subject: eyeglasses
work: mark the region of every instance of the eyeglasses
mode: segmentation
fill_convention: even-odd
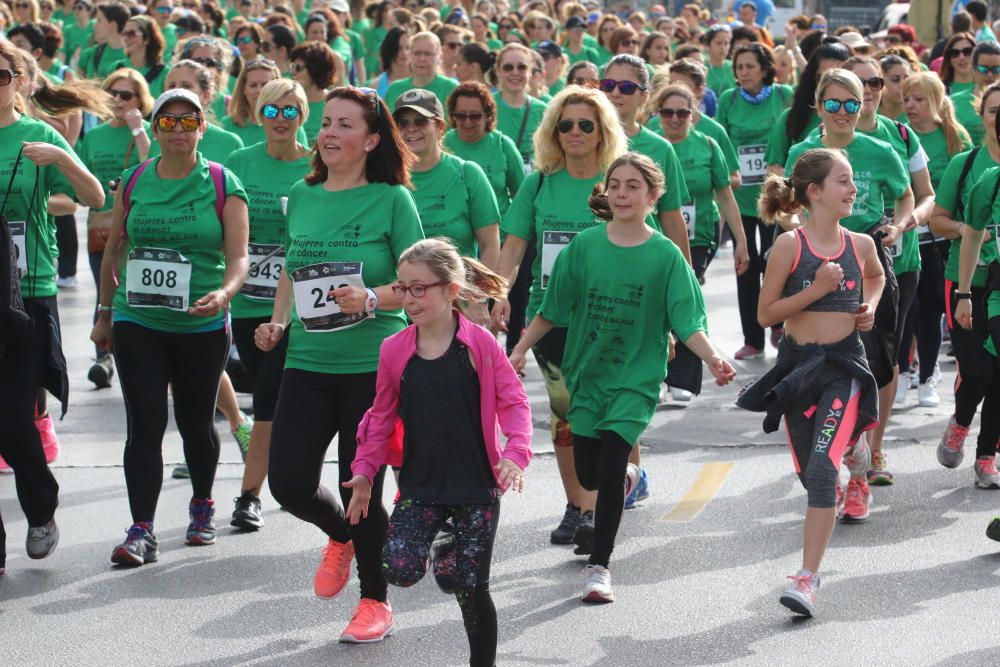
[[[581,131],[585,134],[590,134],[594,132],[596,128],[594,121],[587,119],[573,120],[575,119],[563,119],[558,122],[556,126],[559,133],[563,134],[567,134],[573,130],[574,126],[578,126]]]
[[[237,37],[234,42],[238,45],[243,44],[249,44],[255,41],[252,36],[245,36],[241,37]]]
[[[692,115],[692,111],[689,109],[679,109],[661,108],[658,113],[663,119],[670,119],[676,116],[678,119],[683,120],[688,118]]]
[[[392,285],[393,294],[398,298],[404,298],[408,291],[414,298],[423,298],[428,288],[448,285],[451,281],[441,280],[427,285],[416,283],[409,285]]]
[[[214,69],[222,69],[222,63],[214,58],[206,57],[198,57],[196,58],[192,58],[192,60],[209,68]]]
[[[179,115],[163,114],[156,117],[155,123],[159,131],[166,132],[174,132],[178,124],[183,132],[188,133],[194,132],[199,130],[201,126],[201,116],[193,113]]]
[[[970,46],[958,49],[960,48],[954,48],[948,49],[947,54],[949,58],[956,57],[960,55],[967,57],[971,56],[975,48]]]
[[[124,102],[128,102],[135,98],[136,94],[130,91],[122,90],[110,89],[106,92],[113,97],[121,99]]]
[[[515,69],[519,72],[526,72],[529,68],[528,64],[522,63],[505,63],[501,66],[501,70],[508,73],[513,72]]]
[[[265,53],[269,53],[272,49],[274,45],[269,42],[261,42],[260,47],[261,51]]]
[[[280,107],[274,104],[266,104],[261,109],[261,113],[264,118],[271,120],[276,119],[280,113],[283,118],[287,120],[294,120],[300,117],[301,111],[299,107],[292,105],[282,106]]]
[[[832,114],[837,113],[843,108],[846,113],[850,115],[857,114],[860,110],[861,106],[861,102],[857,100],[842,100],[830,98],[823,101],[825,111]]]
[[[455,112],[451,114],[451,118],[457,122],[470,122],[477,123],[483,119],[485,114],[477,112],[466,113]]]
[[[135,30],[126,30],[121,33],[123,37],[128,38],[133,38],[137,37],[142,36],[142,32]]]
[[[1000,65],[992,66],[981,65],[977,65],[976,70],[982,74],[1000,75]]]
[[[410,118],[401,118],[396,120],[396,123],[399,128],[404,130],[409,128],[411,125],[419,129],[425,128],[430,123],[430,119],[423,116],[417,116]]]
[[[3,69],[5,70],[0,70],[0,87],[9,85],[11,83],[12,79],[20,76],[21,74],[8,69]]]
[[[868,87],[873,91],[879,91],[883,89],[885,84],[884,78],[880,77],[872,77],[868,79],[860,78],[859,76],[861,82],[864,87]]]
[[[624,95],[632,95],[639,91],[645,91],[647,87],[638,83],[624,80],[620,81],[612,79],[602,79],[599,84],[602,91],[611,94],[616,88]]]

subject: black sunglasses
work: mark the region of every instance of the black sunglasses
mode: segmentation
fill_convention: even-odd
[[[947,53],[949,58],[956,57],[960,55],[968,57],[972,55],[975,47],[971,47],[957,48],[953,48],[949,49]]]
[[[3,69],[5,70],[0,70],[0,87],[9,85],[13,79],[20,76],[20,74],[8,69]]]
[[[675,116],[682,120],[689,118],[692,114],[691,109],[679,109],[661,108],[658,113],[662,118],[669,119]]]
[[[515,69],[520,72],[524,72],[528,70],[529,66],[524,63],[506,63],[501,66],[501,70],[505,72],[511,72],[515,70]]]
[[[573,120],[575,119],[563,119],[558,122],[556,126],[559,133],[566,134],[572,131],[574,126],[578,126],[581,131],[585,134],[590,134],[594,132],[596,128],[594,121],[587,119]]]
[[[874,91],[879,91],[883,89],[885,84],[885,80],[881,77],[876,76],[868,79],[859,78],[864,87],[867,87]]]
[[[130,91],[112,89],[108,89],[108,94],[116,98],[120,98],[122,101],[127,102],[131,101],[137,95]]]
[[[452,119],[457,122],[463,122],[470,121],[478,123],[484,117],[483,113],[474,112],[470,113],[455,112],[450,115]]]
[[[417,116],[410,118],[400,118],[396,119],[396,123],[399,128],[404,130],[409,128],[411,125],[417,128],[426,128],[430,122],[430,119],[423,116]]]
[[[602,79],[599,84],[602,91],[606,93],[612,93],[616,88],[624,95],[630,95],[634,94],[638,91],[645,91],[647,87],[635,82],[622,80],[622,81],[611,79]]]

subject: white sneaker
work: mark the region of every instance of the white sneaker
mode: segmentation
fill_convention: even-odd
[[[940,399],[935,387],[933,377],[918,387],[918,399],[920,407],[937,407],[940,403]]]
[[[669,390],[671,396],[675,401],[687,403],[691,401],[693,397],[692,392],[676,387],[670,387]]]
[[[58,288],[63,289],[73,289],[77,287],[77,281],[75,276],[68,276],[66,277],[58,277],[56,281]]]
[[[614,601],[614,596],[611,584],[611,577],[608,569],[598,565],[587,565],[582,572],[585,579],[585,584],[581,598],[583,602],[598,603],[610,603]]]
[[[867,439],[863,434],[853,446],[844,451],[843,462],[848,469],[851,475],[857,477],[865,474],[869,470],[871,461],[871,452],[867,443]]]
[[[669,389],[666,384],[662,384],[660,388],[658,400],[658,404],[666,404],[668,399],[669,393]]]
[[[641,474],[640,467],[632,463],[628,463],[627,465],[625,481],[625,495],[626,501],[638,482]]]
[[[906,377],[901,377],[898,382],[894,401],[894,405],[900,406],[905,404],[906,394],[908,387],[908,382]]]
[[[932,374],[932,378],[935,384],[939,383],[942,377],[942,375],[939,363],[936,362]]]
[[[909,389],[917,389],[919,385],[919,369],[912,369],[909,373]]]
[[[787,608],[798,614],[808,617],[813,617],[817,601],[816,591],[820,588],[820,578],[818,574],[810,573],[806,570],[800,570],[798,574],[787,577],[793,582],[780,598],[780,603]]]

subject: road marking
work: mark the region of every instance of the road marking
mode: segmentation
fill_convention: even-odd
[[[704,465],[694,483],[687,493],[673,509],[661,518],[666,521],[679,522],[688,522],[696,518],[719,491],[735,465],[730,462],[712,462]]]

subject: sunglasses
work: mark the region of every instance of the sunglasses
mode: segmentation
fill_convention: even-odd
[[[292,105],[282,106],[280,107],[274,104],[266,104],[261,108],[261,113],[264,118],[272,120],[277,118],[280,113],[283,118],[287,120],[294,120],[300,117],[301,111],[299,107]]]
[[[179,124],[182,131],[186,133],[197,132],[201,127],[201,116],[193,113],[179,115],[165,114],[157,116],[154,122],[159,131],[166,132],[173,132]]]
[[[252,36],[244,36],[236,38],[235,42],[237,45],[244,44],[250,44],[255,41]]]
[[[465,113],[456,112],[451,114],[451,117],[457,122],[472,122],[477,123],[483,119],[484,114],[479,112]]]
[[[1000,75],[1000,65],[995,66],[977,65],[976,70],[982,74]]]
[[[642,43],[638,40],[630,39],[625,39],[620,42],[619,45],[628,47],[633,46],[638,46]]]
[[[14,77],[20,77],[20,74],[8,69],[3,69],[5,70],[0,70],[0,87],[9,85]]]
[[[133,38],[142,36],[143,33],[141,31],[131,30],[126,30],[121,33],[123,37],[128,38]]]
[[[28,9],[32,6],[31,5],[27,3],[16,3],[12,6],[16,9]]]
[[[886,42],[890,44],[902,44],[902,38],[897,35],[888,35],[886,38]]]
[[[825,111],[832,114],[837,113],[843,108],[846,113],[852,115],[857,114],[860,110],[861,106],[861,102],[854,100],[848,100],[844,101],[830,98],[823,101],[823,104]]]
[[[879,91],[883,89],[885,84],[884,78],[880,77],[874,77],[867,79],[859,78],[864,87],[868,87],[873,91]]]
[[[196,58],[192,58],[192,60],[209,68],[214,69],[222,69],[222,63],[214,58],[206,57],[198,57]]]
[[[411,125],[419,129],[424,128],[430,123],[430,119],[422,116],[417,116],[410,118],[401,118],[396,120],[396,123],[399,128],[404,130],[409,128]]]
[[[290,64],[290,71],[297,73],[304,71],[307,67],[305,65],[297,62]]]
[[[275,62],[269,59],[260,57],[246,63],[244,67],[244,71],[262,68],[275,68],[276,66]]]
[[[173,9],[173,7],[169,6],[161,6],[156,8],[156,11],[161,14],[168,14],[172,13]]]
[[[639,91],[645,91],[647,87],[635,82],[623,80],[619,81],[612,79],[601,79],[599,85],[601,90],[606,93],[612,93],[616,88],[624,95],[632,95]]]
[[[450,50],[455,50],[459,48],[463,45],[462,42],[458,41],[460,42],[448,42],[444,45]]]
[[[122,90],[110,89],[106,92],[113,97],[118,98],[125,102],[128,102],[135,98],[136,94],[130,91]]]
[[[959,55],[967,57],[972,55],[974,47],[970,47],[958,48],[954,48],[948,49],[947,54],[949,58],[960,56]]]
[[[498,26],[498,30],[512,30],[516,29],[516,26],[512,24],[499,24]]]
[[[598,86],[600,82],[596,79],[592,79],[583,77],[574,77],[571,82],[572,84],[590,88],[594,88]]]
[[[581,131],[585,134],[590,134],[594,132],[596,128],[594,121],[587,119],[573,120],[575,119],[563,119],[558,122],[556,126],[559,133],[563,134],[567,134],[573,130],[574,126],[578,126]]]
[[[182,3],[182,7],[189,10],[196,10],[199,6],[195,3]]]
[[[692,111],[689,109],[679,109],[661,108],[658,113],[663,119],[670,119],[676,116],[678,119],[683,120],[688,118],[692,115]]]
[[[524,72],[528,70],[529,66],[524,63],[506,63],[501,66],[501,70],[504,72],[513,72],[515,69],[520,72]]]
[[[422,298],[426,293],[428,288],[448,285],[450,281],[443,280],[426,285],[417,283],[408,286],[404,285],[392,285],[393,294],[398,298],[404,298],[408,291],[414,298]]]

